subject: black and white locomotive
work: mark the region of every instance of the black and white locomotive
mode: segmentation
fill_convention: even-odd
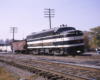
[[[83,32],[79,30],[77,30],[73,27],[68,27],[64,26],[62,27],[53,28],[46,30],[44,30],[40,32],[36,32],[35,34],[35,32],[30,35],[28,35],[26,41],[27,39],[27,49],[30,53],[30,51],[34,54],[47,54],[62,55],[67,55],[71,54],[75,55],[76,54],[80,54],[84,53],[84,47],[83,36]]]

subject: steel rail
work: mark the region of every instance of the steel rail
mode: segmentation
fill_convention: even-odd
[[[59,71],[47,68],[36,66],[34,66],[30,64],[20,62],[12,61],[13,60],[0,59],[0,61],[14,66],[19,67],[23,69],[27,69],[31,71],[35,69],[41,71],[46,72],[44,73],[48,73],[49,71],[50,74],[57,75],[61,76],[67,79],[78,80],[97,80],[95,79],[89,78],[76,75],[72,74],[71,74],[64,72]],[[39,73],[39,72],[38,71],[38,73]],[[62,78],[62,80],[63,80],[63,79]],[[64,78],[64,80],[65,80],[65,79]]]
[[[30,59],[30,60],[35,62],[47,64],[51,64],[61,66],[72,67],[82,69],[86,69],[87,70],[100,72],[100,67],[96,66],[92,66],[79,64],[68,63],[55,61],[44,60],[38,59]]]

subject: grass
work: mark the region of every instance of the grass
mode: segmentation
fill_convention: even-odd
[[[36,74],[35,75],[27,76],[15,77],[11,74],[15,74],[14,73],[10,73],[4,68],[0,66],[0,80],[20,80],[22,78],[26,78],[28,80],[33,80],[38,78],[40,76]]]
[[[7,70],[2,67],[0,67],[0,80],[18,80],[18,79],[10,74]]]

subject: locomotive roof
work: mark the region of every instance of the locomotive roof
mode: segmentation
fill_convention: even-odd
[[[33,34],[27,35],[29,36],[42,33],[48,32],[53,31],[51,32],[56,32],[58,29],[63,28],[75,28],[73,27],[56,27],[54,28],[53,28],[45,30],[38,32],[34,32]]]

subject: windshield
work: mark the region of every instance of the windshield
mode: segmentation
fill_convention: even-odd
[[[65,28],[61,28],[56,32],[58,33],[65,32],[63,31],[75,30],[75,28],[71,27],[67,27]]]

